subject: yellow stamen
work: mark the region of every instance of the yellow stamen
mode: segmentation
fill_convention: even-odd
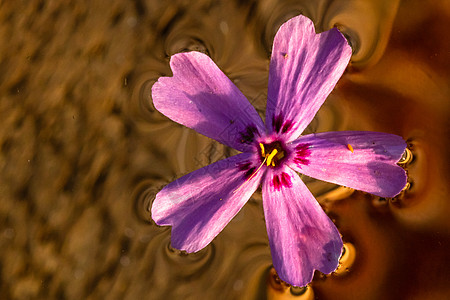
[[[347,148],[353,153],[354,153],[354,151],[353,147],[349,144],[347,144]]]
[[[275,168],[275,162],[273,160],[271,164],[273,168],[274,166]]]
[[[259,143],[259,145],[261,149],[261,153],[262,157],[267,157],[265,156],[265,152],[264,145],[261,143]]]
[[[285,155],[284,156],[284,151],[279,152],[276,156],[276,157],[278,160],[282,159]]]
[[[272,162],[272,160],[278,152],[278,150],[277,149],[273,149],[273,151],[268,155],[267,160],[267,166],[270,166]]]

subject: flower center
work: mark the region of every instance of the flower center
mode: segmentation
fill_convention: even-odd
[[[285,151],[280,141],[276,141],[268,144],[259,143],[260,149],[261,161],[266,163],[267,166],[275,167],[276,166],[282,161],[285,156]]]

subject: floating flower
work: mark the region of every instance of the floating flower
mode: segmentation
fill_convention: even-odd
[[[311,21],[304,16],[297,16],[282,25],[275,36],[270,65],[266,119],[265,125],[252,105],[207,55],[197,52],[180,53],[172,56],[170,63],[174,77],[161,77],[151,89],[155,108],[174,121],[191,128],[202,134],[243,152],[190,173],[167,185],[156,196],[151,211],[153,220],[159,225],[172,225],[172,247],[189,252],[196,252],[207,246],[239,211],[261,184],[264,212],[274,267],[282,280],[296,286],[304,286],[312,280],[314,269],[328,274],[336,269],[343,244],[338,230],[322,209],[296,172],[384,197],[394,197],[406,184],[406,172],[396,164],[407,146],[402,138],[395,135],[375,132],[351,131],[318,133],[300,136],[332,90],[348,64],[352,51],[346,40],[336,28],[317,34]]]

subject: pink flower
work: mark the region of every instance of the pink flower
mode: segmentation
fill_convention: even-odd
[[[296,286],[304,286],[312,280],[314,269],[328,274],[336,269],[343,245],[338,230],[316,201],[296,172],[384,197],[392,197],[399,193],[406,184],[406,172],[396,164],[407,146],[402,138],[396,135],[373,132],[329,132],[300,136],[336,84],[349,62],[352,51],[346,40],[336,28],[316,35],[312,21],[303,16],[297,16],[281,26],[274,39],[270,68],[266,117],[265,124],[245,97],[207,55],[196,52],[180,53],[172,56],[170,63],[174,77],[163,77],[151,88],[155,107],[169,118],[217,141],[243,152],[190,173],[169,184],[158,193],[152,207],[152,217],[157,225],[172,225],[172,247],[190,252],[196,252],[207,246],[239,211],[261,184],[265,218],[274,266],[282,280]]]

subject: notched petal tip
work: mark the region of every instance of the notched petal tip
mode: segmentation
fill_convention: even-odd
[[[162,191],[158,192],[152,204],[151,205],[150,212],[152,220],[154,221],[156,225],[161,226],[166,226],[171,224],[164,224],[163,219],[163,210],[164,212],[163,203],[159,196],[161,192]]]
[[[173,55],[170,60],[170,65],[173,73],[173,77],[161,77],[152,87],[152,97],[155,108],[164,115],[176,122],[193,129],[199,133],[216,140],[221,143],[243,152],[251,151],[251,147],[245,142],[252,137],[245,135],[250,127],[255,129],[251,133],[256,134],[264,131],[264,124],[255,109],[234,84],[207,55],[200,52],[191,51]],[[245,139],[241,139],[238,133],[243,133]]]
[[[301,15],[291,19],[282,25],[276,35],[274,40],[270,66],[267,109],[266,114],[266,126],[268,131],[283,131],[282,125],[277,123],[278,116],[282,114],[285,119],[290,121],[293,126],[286,126],[284,134],[288,141],[292,141],[300,135],[313,118],[318,110],[334,87],[349,63],[352,51],[346,39],[336,28],[317,34],[312,21]]]
[[[408,183],[408,178],[407,174],[405,170],[399,166],[396,166],[397,177],[396,179],[392,181],[392,186],[390,189],[386,189],[385,193],[382,192],[378,193],[373,193],[374,195],[382,197],[393,198],[399,195],[405,188]]]
[[[295,286],[304,286],[311,281],[315,270],[328,274],[332,272],[337,268],[343,245],[339,232],[334,224],[325,213],[296,173],[287,167],[277,173],[278,177],[273,177],[273,170],[267,174],[263,186],[263,199],[264,211],[272,256],[273,264],[281,279]],[[290,185],[282,185],[283,172],[289,176]],[[271,177],[276,178],[280,185],[277,191]]]
[[[351,42],[349,40],[343,32],[341,32],[337,26],[335,26],[329,30],[330,34],[332,34],[335,36],[342,48],[342,51],[346,53],[344,54],[347,56],[349,55],[350,57],[353,53]]]
[[[179,238],[179,235],[173,233],[174,229],[172,227],[171,236],[171,240],[170,245],[172,248],[180,250],[190,254],[191,253],[195,253],[200,251],[206,247],[210,242],[204,245],[199,246],[196,244],[191,243],[187,243],[186,240],[182,239]]]
[[[314,234],[308,237],[312,246],[308,245],[306,241],[302,248],[309,248],[304,254],[306,259],[311,259],[308,257],[317,257],[308,262],[300,261],[296,265],[286,266],[276,266],[280,279],[294,286],[303,287],[311,283],[314,277],[315,271],[318,271],[324,274],[330,274],[338,269],[339,263],[339,259],[341,255],[343,247],[343,243],[336,228],[336,234],[326,243],[318,247],[315,241],[317,239],[322,239],[322,233],[318,236]],[[308,253],[314,253],[314,255],[308,255]]]
[[[394,197],[404,188],[407,178],[405,170],[396,164],[403,154],[406,144],[401,137],[396,135],[376,132],[356,131],[343,131],[339,132],[326,132],[302,136],[291,144],[295,147],[304,144],[308,144],[312,147],[308,157],[309,164],[298,165],[298,159],[289,163],[291,167],[301,173],[314,178],[348,187],[382,197]]]

